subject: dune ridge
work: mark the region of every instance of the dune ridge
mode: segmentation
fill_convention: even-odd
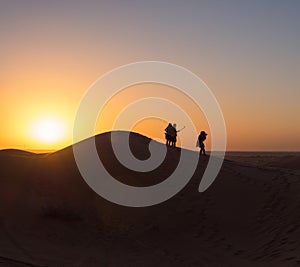
[[[197,189],[209,157],[200,157],[197,169],[187,186],[173,198],[159,205],[143,208],[129,208],[110,203],[99,196],[84,182],[76,166],[71,146],[60,151],[41,155],[13,150],[0,151],[0,212],[1,216],[0,235],[0,266],[190,266],[300,266],[300,183],[300,158],[299,153],[269,156],[249,154],[239,155],[227,154],[220,173],[216,180],[208,190],[200,194]],[[145,174],[132,171],[121,165],[114,156],[110,142],[110,132],[95,136],[100,157],[108,171],[117,179],[130,185],[145,186],[158,183],[167,177],[176,167],[181,149],[169,149],[165,160],[157,169]],[[148,145],[151,139],[136,133],[131,133],[130,144],[134,155],[140,159],[146,159],[149,155]]]

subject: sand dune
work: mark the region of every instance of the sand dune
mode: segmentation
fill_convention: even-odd
[[[190,182],[181,192],[171,199],[158,205],[144,208],[132,208],[120,206],[106,201],[89,188],[80,175],[74,160],[72,148],[69,147],[55,153],[41,155],[15,150],[0,150],[0,216],[0,266],[296,266],[300,264],[300,153],[257,154],[253,153],[228,153],[220,173],[211,187],[203,193],[198,193],[197,189],[209,157],[201,157],[196,171]],[[145,186],[157,183],[168,177],[176,167],[181,149],[169,149],[165,161],[157,169],[145,174],[132,171],[121,165],[113,154],[110,142],[110,132],[96,136],[96,142],[100,156],[107,170],[117,179],[125,183],[137,186]],[[137,134],[131,134],[130,143],[136,158],[145,159],[149,156],[148,146],[150,139]]]

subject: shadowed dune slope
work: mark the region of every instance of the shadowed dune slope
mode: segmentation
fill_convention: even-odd
[[[0,150],[0,177],[1,181],[0,194],[0,266],[300,266],[300,187],[299,154],[276,155],[265,164],[256,164],[253,160],[254,154],[232,155],[225,159],[220,173],[210,188],[201,194],[197,190],[209,157],[200,157],[196,171],[187,186],[179,193],[168,201],[151,207],[139,208],[124,207],[109,202],[96,194],[83,180],[77,168],[71,146],[55,153],[39,155],[15,150]],[[100,158],[108,172],[121,182],[136,186],[147,186],[161,182],[175,170],[182,150],[178,148],[168,149],[166,157],[161,165],[155,170],[145,173],[136,172],[128,169],[118,162],[112,150],[110,132],[96,136],[96,144]],[[148,146],[151,139],[135,133],[130,133],[130,146],[134,155],[139,159],[144,160],[150,156]],[[125,132],[118,132],[120,139],[116,138],[112,142],[120,142]],[[85,145],[83,140],[79,145]]]

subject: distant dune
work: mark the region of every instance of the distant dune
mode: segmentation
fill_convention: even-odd
[[[158,205],[144,208],[128,208],[111,203],[97,195],[83,180],[75,163],[72,147],[68,147],[60,151],[48,154],[37,154],[15,150],[0,150],[0,220],[0,266],[174,266],[300,266],[300,153],[228,153],[218,177],[209,189],[203,193],[199,193],[197,189],[209,157],[200,157],[197,169],[189,184],[178,194],[169,200]],[[96,136],[96,142],[100,157],[108,171],[117,179],[124,183],[137,186],[146,186],[160,182],[168,177],[175,169],[180,156],[181,149],[169,149],[164,162],[156,169],[148,173],[134,172],[121,165],[113,154],[110,141],[110,132]],[[141,160],[150,157],[148,146],[151,139],[133,132],[130,137],[130,145],[135,156]]]

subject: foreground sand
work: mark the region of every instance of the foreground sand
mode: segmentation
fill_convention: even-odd
[[[300,153],[228,153],[219,176],[210,188],[203,193],[198,193],[197,189],[209,157],[201,157],[195,174],[188,185],[173,198],[159,205],[145,208],[131,208],[115,205],[101,198],[86,185],[77,170],[70,147],[56,153],[45,155],[39,155],[13,150],[0,151],[0,177],[1,181],[0,194],[0,266],[240,266],[300,266]],[[180,149],[169,149],[165,163],[155,171],[145,175],[135,173],[121,166],[113,156],[109,142],[109,134],[103,134],[97,137],[97,146],[102,152],[101,157],[107,169],[118,179],[129,184],[140,186],[158,182],[172,172],[180,153]],[[149,139],[133,133],[131,141],[135,155],[142,159],[148,156],[147,146]]]

